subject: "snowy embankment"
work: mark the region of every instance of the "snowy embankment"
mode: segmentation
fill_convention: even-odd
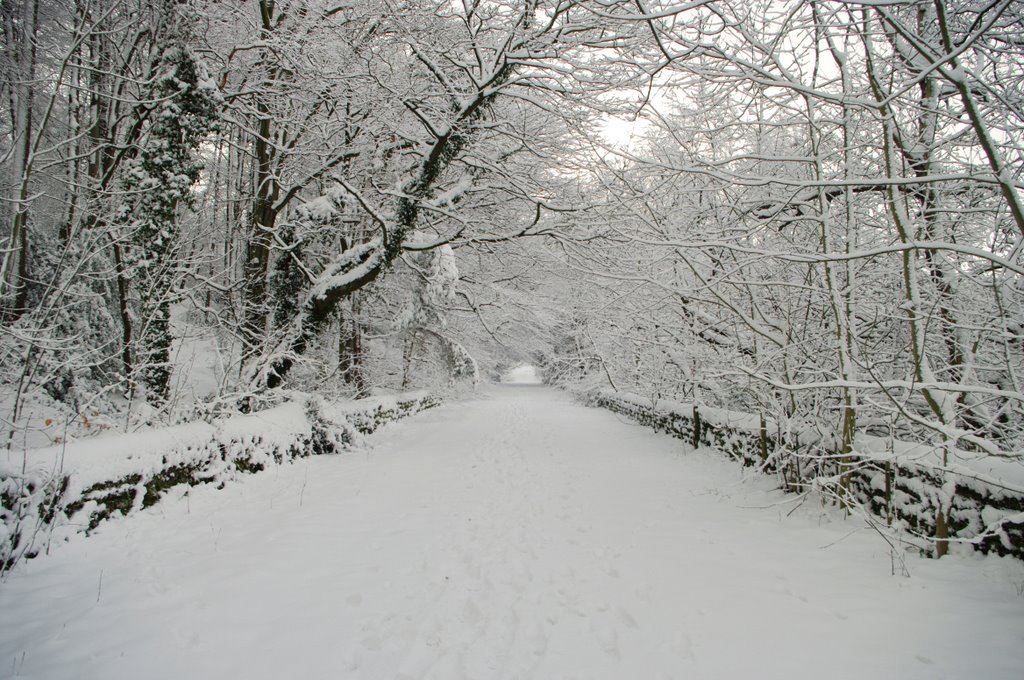
[[[1024,562],[961,550],[938,562],[894,551],[862,522],[777,490],[774,480],[739,467],[715,450],[691,447],[602,409],[582,407],[565,394],[542,386],[492,387],[488,396],[431,410],[375,433],[358,455],[312,457],[241,479],[222,490],[206,485],[173,492],[160,504],[108,523],[12,570],[0,590],[0,675],[46,680],[338,678],[348,680],[655,680],[659,679],[914,680],[956,679],[1018,680],[1024,663]]]
[[[180,484],[221,483],[241,473],[252,473],[296,458],[332,453],[344,449],[383,424],[437,405],[436,399],[424,392],[335,403],[316,396],[299,394],[283,404],[256,413],[125,434],[109,435],[48,447],[8,453],[0,465],[0,573],[24,558],[33,556],[53,542],[74,533],[93,530],[101,522],[115,514],[123,515],[154,504],[171,488]]]
[[[964,542],[983,552],[995,552],[1024,559],[1024,465],[1018,462],[957,450],[955,463],[943,466],[941,452],[937,447],[858,434],[852,454],[844,460],[836,440],[810,428],[748,414],[665,400],[654,401],[634,394],[603,391],[589,396],[590,402],[697,445],[707,445],[723,451],[748,466],[779,475],[787,488],[795,490],[814,489],[860,507],[908,541],[926,547],[935,536],[937,508],[947,507],[950,542]]]

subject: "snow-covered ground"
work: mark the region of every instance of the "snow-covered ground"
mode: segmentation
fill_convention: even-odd
[[[539,386],[503,385],[483,398],[438,408],[383,430],[366,451],[307,459],[235,482],[220,490],[203,486],[53,549],[50,555],[22,564],[0,587],[0,675],[57,679],[173,678],[592,679],[717,678],[1020,678],[1024,662],[1024,565],[1005,559],[962,554],[934,562],[907,556],[910,578],[893,575],[889,545],[856,522],[807,502],[787,517],[794,504],[762,478],[743,479],[739,467],[710,451],[688,452],[683,444]]]

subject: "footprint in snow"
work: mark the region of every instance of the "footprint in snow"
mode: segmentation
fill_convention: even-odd
[[[465,622],[472,624],[478,624],[483,620],[484,614],[476,603],[471,600],[467,600],[463,606],[462,617]]]
[[[805,603],[808,602],[808,598],[801,594],[795,593],[791,590],[787,588],[783,592],[787,595],[794,598],[799,600]]]
[[[444,654],[437,660],[436,664],[425,677],[440,680],[446,680],[467,677],[463,667],[463,661],[462,654],[458,653]]]
[[[528,626],[525,637],[532,652],[535,656],[543,656],[546,652],[548,648],[548,639],[541,625],[533,623]]]
[[[203,642],[201,637],[196,632],[192,632],[187,634],[183,633],[178,633],[177,636],[180,646],[193,650],[197,649],[202,646]]]
[[[639,599],[644,602],[651,602],[652,590],[650,583],[642,582],[636,586],[635,593]]]
[[[482,573],[480,565],[469,557],[464,560],[464,565],[466,573],[471,579],[477,580],[481,580]]]
[[[619,607],[616,611],[618,617],[621,622],[628,627],[634,629],[639,629],[639,625],[636,620],[626,608]]]
[[[600,624],[592,623],[591,628],[601,647],[607,655],[616,658],[620,658],[620,653],[618,645],[618,633],[614,628],[606,624]]]
[[[692,640],[687,634],[681,631],[676,631],[673,637],[671,648],[676,655],[683,659],[694,660]]]
[[[364,648],[370,651],[376,652],[382,650],[383,644],[381,638],[375,635],[371,635],[364,638],[363,637],[362,644]]]

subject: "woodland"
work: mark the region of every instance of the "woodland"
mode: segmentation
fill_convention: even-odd
[[[255,411],[299,391],[343,399],[411,389],[441,390],[487,380],[521,363],[540,367],[546,382],[582,391],[606,389],[795,421],[829,435],[845,453],[862,434],[938,447],[947,465],[964,452],[1019,464],[1024,441],[1024,179],[1024,4],[1010,0],[347,0],[2,0],[0,71],[0,422],[8,451],[87,435]]]

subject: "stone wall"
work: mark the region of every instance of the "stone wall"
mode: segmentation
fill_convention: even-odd
[[[968,543],[981,552],[994,552],[1024,560],[1024,491],[988,478],[968,470],[958,470],[917,462],[882,450],[843,456],[834,440],[809,430],[783,433],[775,422],[762,416],[704,408],[696,404],[657,402],[626,393],[603,392],[589,396],[593,404],[626,416],[642,424],[684,440],[694,447],[705,446],[720,450],[743,464],[778,476],[783,487],[794,492],[815,488],[838,503],[863,508],[881,523],[934,544],[939,507],[948,507],[947,521],[949,541]]]
[[[222,485],[241,474],[250,474],[303,457],[341,452],[381,426],[438,405],[438,400],[429,394],[411,394],[333,404],[313,395],[259,413],[129,435],[114,435],[16,454],[0,468],[0,574],[24,559],[34,557],[48,543],[74,533],[89,533],[107,519],[152,506],[174,487],[212,483]]]

